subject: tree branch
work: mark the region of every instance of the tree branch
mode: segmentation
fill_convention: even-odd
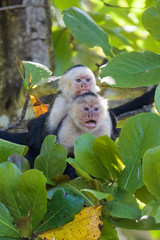
[[[18,9],[22,8],[33,7],[44,8],[45,6],[45,5],[27,4],[28,5],[24,4],[22,5],[20,4],[16,5],[8,6],[4,7],[0,7],[0,11],[6,11],[14,9]]]
[[[151,107],[151,105],[149,106],[143,106],[142,108],[135,110],[124,113],[118,116],[117,115],[117,119],[118,121],[123,119],[126,118],[133,116],[140,113],[147,112],[151,112],[152,105]]]
[[[46,5],[44,6],[46,17],[47,31],[46,35],[46,39],[45,41],[48,48],[50,63],[51,67],[50,68],[53,73],[54,73],[55,68],[56,66],[55,61],[56,63],[54,49],[52,39],[52,22],[50,10],[49,1],[47,0],[46,3]]]
[[[5,131],[9,131],[7,130],[15,128],[19,125],[20,125],[23,120],[25,116],[28,104],[30,97],[29,92],[28,94],[27,92],[25,101],[22,111],[21,116],[13,123],[12,123],[5,127],[0,130]]]
[[[124,7],[116,5],[109,4],[104,2],[104,0],[99,0],[102,1],[104,5],[108,7],[119,8],[128,10],[129,9],[146,9],[146,7],[142,8],[136,7]]]

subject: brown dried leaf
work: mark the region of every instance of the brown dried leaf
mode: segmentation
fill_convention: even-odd
[[[49,107],[47,104],[43,104],[37,97],[32,94],[30,94],[31,102],[32,100],[33,110],[34,116],[37,117],[47,112]]]

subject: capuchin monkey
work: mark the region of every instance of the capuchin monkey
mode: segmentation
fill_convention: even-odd
[[[57,129],[58,125],[68,112],[68,104],[72,103],[75,96],[83,94],[87,92],[92,92],[96,93],[101,90],[100,89],[96,84],[95,76],[94,75],[92,71],[87,67],[79,64],[72,67],[68,69],[60,79],[59,82],[59,88],[58,86],[59,91],[56,97],[53,101],[47,114],[46,115],[45,124],[43,134],[44,137],[49,134],[55,132],[56,128]]]
[[[108,110],[108,107],[107,100],[91,92],[88,92],[81,95],[76,96],[71,104],[69,104],[68,114],[67,115],[63,120],[60,126],[59,127],[57,135],[57,139],[60,145],[64,146],[67,151],[69,155],[74,153],[74,145],[75,141],[78,137],[84,133],[89,133],[95,136],[96,138],[100,136],[107,135],[111,138],[113,130],[112,119]]]

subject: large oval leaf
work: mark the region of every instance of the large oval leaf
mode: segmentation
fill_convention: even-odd
[[[11,237],[16,238],[20,237],[20,234],[18,230],[13,224],[13,219],[8,210],[1,202],[0,204],[0,237],[6,237],[8,239],[7,237]]]
[[[0,163],[7,161],[7,160],[9,156],[15,153],[20,155],[24,156],[28,150],[28,147],[23,145],[16,144],[2,139],[0,139]]]
[[[100,159],[100,163],[103,165],[103,169],[107,171],[108,169],[111,178],[112,180],[117,178],[120,174],[124,167],[124,166],[120,158],[120,155],[116,146],[114,142],[106,135],[107,136],[103,136],[99,137],[94,141],[93,146],[93,150],[97,153],[98,153]]]
[[[21,172],[26,171],[30,169],[30,165],[28,160],[22,156],[17,154],[13,154],[8,158],[7,162],[12,163],[13,163],[21,170],[23,171]]]
[[[101,71],[100,75],[102,79],[101,82],[105,82],[111,85],[119,87],[128,87],[132,88],[136,87],[153,85],[155,84],[159,84],[160,82],[160,55],[156,54],[155,53],[146,51],[142,53],[138,52],[129,52],[131,53],[124,52],[117,55],[106,65],[101,67]]]
[[[130,229],[139,230],[159,230],[160,228],[160,224],[156,224],[156,223],[153,217],[150,217],[146,218],[141,218],[139,221],[131,219],[111,219],[111,223],[112,222],[114,226],[116,226],[120,228]]]
[[[76,7],[72,7],[64,11],[64,21],[67,27],[71,30],[72,34],[76,40],[83,44],[85,44],[89,47],[100,46],[103,50],[106,55],[112,57],[112,55],[111,50],[110,52],[111,47],[108,41],[108,37],[106,32],[99,27],[89,15],[85,12]]]
[[[32,86],[36,84],[40,81],[49,77],[52,75],[52,72],[45,66],[41,64],[28,61],[22,61],[23,64],[25,69],[25,82],[24,84],[27,89],[30,86]]]
[[[134,219],[139,220],[141,216],[141,211],[140,211],[138,203],[137,203],[135,198],[131,193],[127,193],[127,192],[121,189],[119,189],[113,193],[113,200],[108,202],[104,203],[104,208],[105,208],[109,211],[111,215],[115,217],[122,218]]]
[[[136,190],[144,185],[142,177],[142,159],[145,152],[150,148],[160,145],[160,117],[153,113],[143,113],[135,116],[127,120],[122,129],[120,134],[119,143],[119,149],[121,156],[121,158],[126,167],[124,169],[119,179],[119,185],[123,188],[129,192],[135,192]]]
[[[95,138],[93,135],[86,133],[80,136],[79,136],[75,142],[75,149],[74,147],[75,158],[73,161],[73,163],[85,172],[90,175],[101,179],[109,179],[111,178],[108,170],[104,165],[102,161],[100,161],[100,159],[98,155],[93,149],[93,144],[95,140]]]
[[[0,164],[0,202],[2,202],[8,209],[13,217],[15,221],[22,217],[18,204],[17,197],[16,186],[17,188],[17,183],[22,173],[16,165],[11,163],[4,163]]]
[[[67,189],[71,189],[70,190],[84,199],[84,203],[87,207],[88,206],[94,205],[92,200],[88,197],[88,195],[83,192],[81,192],[81,189],[87,188],[88,189],[92,189],[90,185],[90,182],[80,177],[78,177],[74,179],[69,181],[70,182],[65,182],[57,186],[60,187]],[[55,193],[55,189],[55,188],[48,191],[48,196],[47,194],[48,199],[52,199],[53,195],[54,191]]]
[[[18,201],[20,208],[21,213],[23,217],[29,216],[28,215],[31,210],[33,212],[32,217],[32,221],[33,229],[37,226],[42,218],[43,218],[44,214],[47,210],[47,198],[46,183],[46,179],[42,172],[38,170],[35,169],[29,170],[22,174],[18,181],[17,186]]]
[[[143,177],[144,183],[146,186],[149,192],[151,192],[159,201],[160,199],[160,148],[159,146],[152,149],[150,149],[144,154],[143,165]]]
[[[62,188],[63,189],[58,189],[54,194],[51,201],[49,202],[48,206],[48,210],[43,219],[40,226],[38,227],[37,231],[38,233],[44,231],[49,230],[54,228],[59,227],[74,219],[75,214],[79,212],[82,208],[83,207],[84,199],[73,193],[70,190],[66,189],[66,190]]]
[[[66,163],[67,153],[65,149],[65,148],[58,144],[58,143],[56,140],[56,136],[52,135],[50,135],[46,137],[42,145],[40,155],[35,159],[35,163],[34,166],[41,171],[42,171],[47,178],[53,178],[63,173],[66,167],[67,161]]]

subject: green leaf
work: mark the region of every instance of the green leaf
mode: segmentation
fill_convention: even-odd
[[[99,240],[117,240],[119,239],[117,235],[117,231],[116,230],[112,224],[109,220],[109,217],[107,216],[102,215],[102,219],[103,223],[102,232],[100,237]]]
[[[20,155],[25,156],[26,152],[27,154],[28,148],[29,147],[21,145],[17,144],[1,139],[0,140],[0,163],[7,161],[7,160],[9,156],[15,153]]]
[[[158,112],[160,115],[160,85],[158,85],[155,92],[155,105]]]
[[[150,33],[155,40],[160,41],[160,33],[159,29],[160,21],[160,10],[156,5],[155,7],[147,8],[149,9],[145,10],[142,16],[142,22],[145,28],[149,33],[150,31]]]
[[[16,191],[17,183],[22,173],[16,165],[11,163],[3,163],[1,164],[0,165],[0,202],[1,202],[7,207],[16,222],[19,218],[23,217],[22,216],[18,205],[17,198],[17,193]]]
[[[93,144],[95,140],[95,138],[93,135],[86,133],[78,137],[76,141],[75,140],[75,145],[74,152],[75,156],[74,163],[81,169],[88,174],[94,177],[102,179],[110,179],[110,175],[108,171],[105,167],[104,164],[96,153],[97,152],[93,151]]]
[[[30,169],[30,165],[28,160],[20,155],[16,154],[12,154],[8,159],[7,162],[12,163],[14,163],[20,170],[25,171],[26,171]]]
[[[1,202],[0,205],[0,237],[6,237],[6,240],[9,238],[7,237],[11,237],[15,238],[13,237],[17,238],[20,237],[20,234],[17,228],[16,229],[16,225],[15,227],[12,222],[13,222],[13,219],[8,210]]]
[[[39,82],[40,81],[51,76],[52,74],[52,72],[45,66],[41,64],[28,61],[22,61],[23,64],[25,69],[25,86],[27,89],[31,86],[33,86]],[[30,79],[32,80],[30,83]]]
[[[17,186],[18,203],[19,203],[21,213],[23,217],[29,216],[28,215],[31,210],[33,212],[32,217],[32,221],[33,229],[38,225],[40,221],[43,217],[47,209],[47,198],[46,183],[46,179],[42,172],[38,170],[34,169],[26,171],[22,174],[18,181]]]
[[[124,166],[120,158],[120,155],[118,150],[114,142],[106,135],[106,136],[99,137],[94,141],[93,146],[93,150],[99,155],[100,161],[102,165],[104,170],[109,172],[110,176],[110,179],[116,179],[120,174],[124,167]]]
[[[106,193],[95,190],[89,189],[81,189],[81,192],[86,192],[87,194],[92,196],[99,200],[105,199],[110,200],[112,198],[111,194]]]
[[[156,198],[146,189],[145,185],[139,189],[134,193],[135,197],[143,203],[147,204],[148,203],[154,200],[156,200]]]
[[[0,240],[15,240],[15,238],[10,238],[6,237],[8,238],[4,237],[0,237]],[[18,239],[18,240],[22,240],[20,239],[22,238]]]
[[[113,200],[105,203],[103,204],[105,209],[107,209],[112,216],[120,218],[136,219],[136,220],[140,219],[141,215],[141,210],[140,212],[139,206],[132,194],[128,193],[122,189],[118,189],[117,193],[115,190],[112,194],[113,196]]]
[[[63,183],[57,186],[63,188],[68,189],[84,199],[84,203],[86,206],[90,206],[94,205],[92,201],[85,192],[81,192],[82,187],[83,188],[87,188],[87,189],[91,188],[91,184],[86,180],[80,177],[76,177],[78,178],[71,180],[68,182]],[[55,191],[55,188],[48,191],[48,198],[51,199],[52,199],[53,195]]]
[[[118,147],[121,154],[121,158],[125,166],[126,166],[123,171],[119,179],[119,186],[129,192],[134,193],[136,190],[144,185],[143,181],[142,170],[142,159],[145,152],[150,148],[160,145],[160,117],[153,113],[141,113],[127,120],[123,126],[120,134]]]
[[[58,144],[58,143],[56,140],[56,136],[52,135],[48,135],[43,142],[41,149],[40,155],[35,159],[34,167],[42,171],[47,178],[53,178],[63,173],[65,169],[67,164],[66,160],[67,156],[67,152],[66,152],[65,148]]]
[[[115,56],[108,64],[103,66],[100,68],[101,72],[100,75],[102,79],[101,82],[105,82],[111,85],[119,87],[128,87],[133,88],[143,86],[147,86],[151,85],[158,84],[160,83],[160,55],[148,51],[141,53],[142,52],[138,52],[134,51],[136,52],[129,52],[131,53],[123,52]]]
[[[40,233],[41,232],[58,227],[59,227],[74,219],[75,214],[76,214],[82,209],[84,201],[83,198],[82,198],[68,190],[62,189],[58,189],[54,194],[52,200],[49,202],[48,206],[48,210],[44,217],[45,218],[41,221],[41,225],[37,228],[36,232]]]
[[[127,218],[123,219],[112,219],[111,222],[112,222],[114,226],[121,228],[129,229],[140,230],[159,230],[160,228],[160,224],[156,224],[154,218],[152,217],[147,217],[143,218],[143,217],[138,221],[139,220],[125,219]]]
[[[160,199],[160,190],[159,192],[160,186],[160,148],[159,146],[148,150],[144,155],[143,162],[143,180],[145,185],[149,192],[151,192],[159,201]]]
[[[81,168],[82,167],[84,166],[79,166],[79,162],[75,161],[77,160],[72,158],[67,158],[67,162],[73,167],[74,167],[78,175],[82,177],[87,180],[92,180],[92,178],[89,174],[88,175],[86,171]]]
[[[150,216],[154,217],[154,218],[156,222],[156,223],[160,223],[160,203],[155,201],[153,201],[149,203],[143,208],[142,213],[144,215]]]
[[[74,38],[79,42],[88,46],[89,47],[100,46],[103,50],[106,55],[112,57],[111,48],[111,47],[109,43],[107,33],[99,27],[89,15],[85,12],[76,7],[72,7],[64,11],[64,16],[63,18],[66,25],[71,31]]]

